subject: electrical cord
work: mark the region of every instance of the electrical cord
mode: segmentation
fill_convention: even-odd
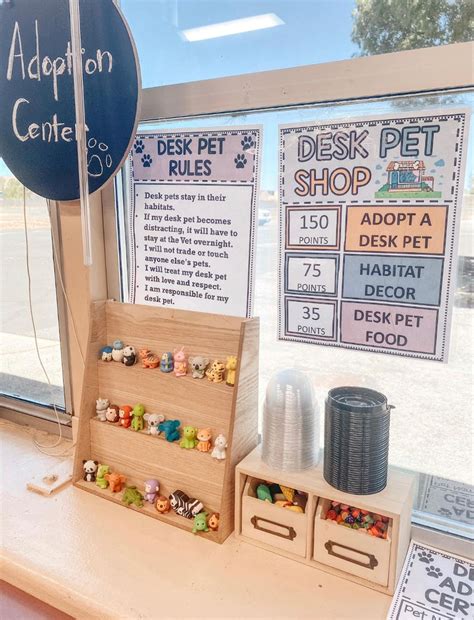
[[[50,378],[42,359],[38,343],[37,328],[33,310],[32,291],[32,282],[30,266],[29,244],[28,227],[26,209],[26,188],[23,186],[23,215],[25,239],[25,246],[26,268],[28,287],[28,300],[29,312],[33,331],[36,355],[52,395],[53,387]],[[40,443],[33,434],[32,438],[33,443],[40,452],[49,456],[61,457],[66,455],[64,451],[57,453],[52,453],[48,451],[61,445],[63,437],[62,432],[62,426],[55,403],[52,404],[58,427],[58,438],[54,443],[47,445]],[[80,345],[75,322],[74,317],[71,310],[58,263],[58,259],[54,239],[54,235],[52,235],[53,243],[53,260],[55,260],[61,288],[71,319],[75,336],[83,364],[85,364],[84,356]],[[51,215],[49,201],[48,204],[48,212],[51,224]],[[69,451],[74,445],[66,447]]]

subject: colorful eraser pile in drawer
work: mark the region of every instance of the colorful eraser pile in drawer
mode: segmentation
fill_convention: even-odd
[[[358,530],[373,536],[386,539],[389,521],[389,518],[381,515],[333,501],[326,515],[325,519],[334,521],[338,524],[354,529]]]
[[[272,503],[280,507],[288,509],[297,512],[304,513],[308,497],[307,494],[285,486],[266,481],[267,482],[260,482],[256,489],[256,494],[258,499]]]

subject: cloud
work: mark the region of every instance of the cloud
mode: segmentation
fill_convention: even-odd
[[[381,164],[377,164],[376,167],[376,169],[380,170],[381,168],[382,170],[382,166]]]
[[[377,180],[376,179],[375,184],[379,185],[377,184],[380,184],[380,182],[381,181]]]
[[[440,159],[436,161],[434,165],[438,167],[443,167],[445,166],[445,162],[444,159]]]

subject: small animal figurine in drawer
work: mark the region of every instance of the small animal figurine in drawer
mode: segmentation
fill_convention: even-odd
[[[189,359],[189,363],[191,367],[192,374],[192,378],[199,379],[203,379],[205,375],[206,370],[209,364],[209,359],[202,356],[195,356]]]
[[[174,367],[173,358],[173,356],[171,352],[166,352],[162,354],[162,355],[160,363],[160,368],[161,372],[168,373],[172,372]]]
[[[125,428],[129,428],[131,424],[132,412],[132,407],[128,405],[124,405],[119,408],[119,417],[120,425],[121,425]]]
[[[100,359],[103,361],[108,362],[112,361],[113,357],[112,358],[113,348],[109,346],[104,346],[100,351]]]
[[[115,423],[119,421],[120,418],[119,413],[119,407],[116,405],[109,405],[106,412],[106,420],[111,423]]]
[[[219,383],[223,382],[224,378],[225,370],[225,365],[217,360],[215,360],[211,365],[206,372],[206,375],[209,381],[215,383]]]
[[[133,366],[136,362],[137,358],[135,348],[132,346],[128,345],[124,347],[123,352],[124,355],[122,360],[125,366]]]
[[[129,486],[125,488],[122,496],[122,500],[125,504],[129,506],[133,504],[138,507],[143,507],[143,497],[142,495],[135,486]]]
[[[198,431],[199,430],[191,426],[185,426],[183,429],[183,437],[180,443],[180,448],[190,449],[194,449],[198,443],[198,439],[196,437]]]
[[[211,448],[212,433],[210,428],[203,429],[199,429],[197,433],[197,437],[198,443],[196,447],[198,451],[205,452],[209,452]]]
[[[235,384],[237,364],[237,358],[234,356],[228,356],[226,362],[226,369],[227,373],[226,378],[226,385],[233,387]]]
[[[96,477],[98,466],[99,465],[98,461],[90,460],[83,460],[83,470],[84,472],[83,479],[88,482],[96,482]]]
[[[105,474],[105,478],[109,483],[109,488],[113,493],[120,492],[122,488],[126,481],[126,476],[122,474],[116,473],[111,473]]]
[[[153,369],[158,367],[160,362],[159,357],[153,353],[148,349],[140,349],[139,352],[139,356],[142,363],[142,368],[151,368]]]
[[[170,505],[177,514],[186,518],[191,519],[203,510],[203,503],[196,499],[190,498],[182,490],[177,490],[169,495]]]
[[[150,479],[146,481],[144,486],[145,488],[144,498],[147,502],[151,504],[155,503],[156,497],[159,491],[160,486],[158,480],[154,479]]]
[[[169,512],[171,508],[170,502],[168,498],[162,495],[157,498],[155,506],[156,510],[161,514],[165,514]]]
[[[187,359],[186,355],[184,351],[184,346],[180,350],[176,349],[174,352],[174,373],[176,377],[186,376],[187,372]]]
[[[104,489],[108,487],[109,483],[106,477],[110,472],[110,467],[104,464],[100,464],[97,471],[96,484],[99,488]]]
[[[161,414],[157,414],[145,413],[144,418],[147,424],[147,433],[151,435],[157,436],[160,434],[159,425],[165,420],[165,416]]]
[[[143,404],[138,403],[134,407],[132,412],[132,416],[131,429],[135,431],[139,431],[143,430],[144,422],[145,408]]]
[[[117,362],[121,362],[123,361],[124,353],[124,343],[120,340],[118,339],[113,342],[112,349],[112,359]]]
[[[180,420],[167,420],[159,424],[159,431],[164,433],[166,441],[173,442],[179,440],[180,438],[179,428],[181,423]]]
[[[217,460],[224,460],[226,457],[227,439],[223,434],[219,434],[216,438],[214,442],[214,447],[212,451],[211,456]]]
[[[109,399],[99,398],[96,401],[96,412],[98,420],[104,422],[107,420],[106,414],[110,404]]]

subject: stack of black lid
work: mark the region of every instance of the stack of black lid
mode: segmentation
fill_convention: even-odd
[[[341,387],[330,390],[326,401],[325,422],[324,477],[329,484],[341,491],[353,494],[374,494],[384,489],[387,482],[390,414],[390,407],[384,394],[369,389],[356,387]]]

